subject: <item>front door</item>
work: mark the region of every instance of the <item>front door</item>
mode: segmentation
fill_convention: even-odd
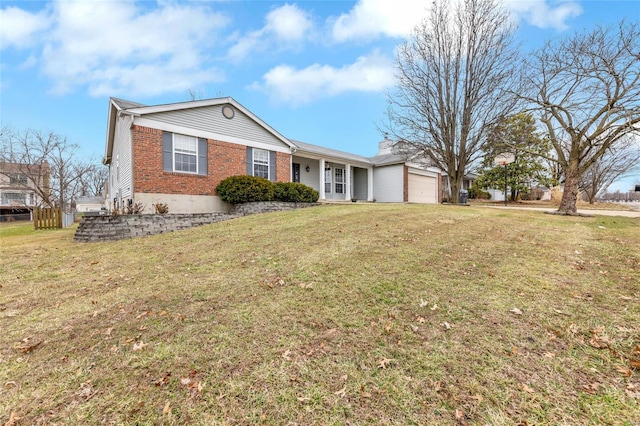
[[[345,168],[335,167],[334,170],[334,179],[335,185],[334,187],[335,191],[334,191],[337,196],[336,198],[340,199],[344,199],[345,189]]]

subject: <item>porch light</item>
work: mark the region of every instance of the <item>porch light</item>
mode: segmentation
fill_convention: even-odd
[[[305,170],[307,171],[305,172],[310,172],[310,167],[307,163]]]

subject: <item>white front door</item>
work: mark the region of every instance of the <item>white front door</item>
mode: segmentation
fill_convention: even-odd
[[[344,200],[346,192],[346,172],[344,167],[342,167],[327,163],[325,170],[325,198],[327,199]]]

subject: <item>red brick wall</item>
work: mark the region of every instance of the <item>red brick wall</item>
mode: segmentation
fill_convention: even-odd
[[[163,171],[162,162],[162,131],[145,127],[134,125],[132,129],[133,151],[133,182],[135,192],[204,195],[215,195],[215,188],[226,177],[246,174],[246,146],[208,139],[208,176]],[[286,182],[290,181],[290,154],[276,152],[276,172],[278,181]]]
[[[291,173],[290,169],[291,165],[291,155],[286,153],[276,152],[276,181],[281,182],[291,182]]]
[[[403,198],[404,202],[408,202],[408,192],[409,194],[408,185],[408,172],[409,168],[405,163],[403,170]]]

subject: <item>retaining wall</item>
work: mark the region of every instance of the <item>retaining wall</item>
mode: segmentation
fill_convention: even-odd
[[[230,213],[169,214],[162,215],[158,214],[123,215],[83,216],[74,236],[74,241],[83,242],[112,241],[171,232],[223,221],[251,214],[289,210],[320,205],[316,203],[256,202],[236,205]]]

